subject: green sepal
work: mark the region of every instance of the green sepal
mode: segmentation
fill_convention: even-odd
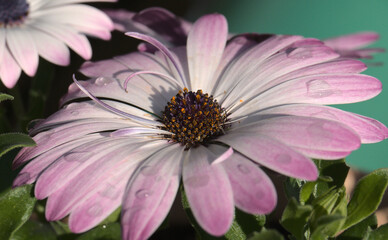
[[[346,229],[360,222],[376,211],[381,201],[388,184],[388,168],[376,170],[364,177],[358,182],[356,186],[352,197],[348,205],[348,213],[346,221],[342,229]]]
[[[27,135],[20,133],[7,133],[3,134],[0,134],[0,157],[9,151],[16,148],[21,147],[31,147],[36,145],[36,144],[32,138]]]
[[[368,230],[367,238],[364,240],[387,240],[388,238],[388,224],[386,224],[379,227],[379,228],[373,231],[369,228]]]
[[[32,185],[26,185],[16,188],[7,190],[0,195],[0,211],[1,215],[0,222],[0,239],[9,239],[30,217],[35,205],[36,200],[33,196],[32,189]]]

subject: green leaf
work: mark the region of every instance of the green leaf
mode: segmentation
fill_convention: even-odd
[[[360,222],[366,218],[374,212],[378,207],[381,201],[388,184],[388,169],[378,169],[369,174],[361,179],[356,186],[354,192],[353,196],[348,205],[348,215],[345,223],[342,229],[346,229]]]
[[[304,184],[300,191],[299,199],[301,203],[303,203],[307,202],[312,194],[317,183],[318,182],[306,182],[308,183]]]
[[[315,160],[316,164],[317,164],[320,175],[318,183],[316,187],[317,191],[316,192],[316,196],[318,196],[322,194],[328,190],[329,189],[333,187],[339,188],[343,186],[345,180],[349,170],[349,168],[346,164],[344,159],[340,159],[342,160],[329,161],[325,160]],[[331,181],[326,181],[331,178],[333,180]]]
[[[336,224],[340,221],[345,218],[345,217],[338,214],[334,214],[332,215],[328,215],[320,217],[314,224],[315,226],[313,231],[312,232],[311,236],[311,240],[326,240],[331,233],[330,232],[330,226],[332,226]]]
[[[351,227],[337,237],[337,240],[362,240],[365,235],[367,234],[368,228],[375,229],[377,228],[377,221],[376,216],[373,214],[368,217],[362,221],[355,225]]]
[[[112,224],[101,225],[83,234],[76,238],[76,240],[121,240],[121,233],[120,224],[118,223],[110,223]]]
[[[366,239],[371,240],[384,240],[388,239],[388,224],[384,224],[386,225],[383,225],[374,231],[370,232],[369,234],[369,238]]]
[[[300,191],[305,181],[293,178],[287,178],[284,184],[284,188],[288,199],[295,198],[295,199],[299,199],[300,193]]]
[[[115,211],[110,214],[106,219],[102,221],[99,225],[102,225],[110,223],[115,222],[119,219],[121,212],[121,207],[118,207]]]
[[[35,146],[36,144],[29,136],[21,133],[7,133],[3,134],[0,134],[0,157],[6,153],[7,152],[15,148],[22,147],[28,147]]]
[[[20,228],[15,232],[14,233],[10,239],[11,240],[43,240],[41,239],[48,240],[57,240],[56,235],[55,233],[49,225],[30,220],[29,220]]]
[[[4,101],[5,100],[13,100],[14,99],[13,96],[7,94],[1,93],[0,94],[0,102]]]
[[[259,233],[257,232],[256,231],[252,237],[248,238],[248,240],[284,240],[284,237],[278,232],[274,230],[264,230]]]
[[[213,240],[220,239],[224,240],[245,239],[253,232],[259,230],[264,226],[265,222],[265,216],[257,216],[248,214],[236,209],[235,214],[235,218],[228,232],[224,236],[220,237],[211,236],[201,228],[195,219],[192,213],[185,193],[184,192],[183,188],[181,188],[182,205],[191,224],[195,229],[199,239],[206,240]]]
[[[303,239],[304,234],[305,230],[305,227],[312,212],[312,206],[308,205],[299,205],[296,199],[292,198],[289,202],[284,211],[280,222],[281,224],[285,229],[296,237],[296,239]]]
[[[29,218],[33,210],[36,200],[32,194],[32,185],[25,185],[20,187],[3,192],[0,196],[0,211],[1,215],[0,222],[0,239],[9,239],[13,232],[19,229]]]

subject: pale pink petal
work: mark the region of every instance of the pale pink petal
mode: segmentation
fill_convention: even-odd
[[[290,104],[286,105],[270,108],[260,111],[260,114],[282,114],[302,116],[313,117],[337,121],[353,129],[360,137],[362,143],[372,143],[381,141],[386,138],[387,131],[387,127],[375,120],[368,118],[352,113],[348,112],[335,108],[327,106],[314,105],[308,104]]]
[[[53,63],[58,65],[65,66],[70,63],[70,54],[69,50],[65,44],[59,39],[57,39],[41,31],[37,30],[31,29],[31,35],[34,41],[35,46],[40,56]]]
[[[24,162],[41,154],[48,151],[53,148],[61,144],[81,138],[82,138],[91,133],[102,132],[106,131],[119,129],[124,127],[128,127],[128,121],[124,120],[106,119],[93,119],[93,121],[78,121],[60,126],[48,131],[42,132],[33,137],[34,140],[38,145],[35,147],[24,148],[19,152],[14,161],[14,167],[17,167]]]
[[[227,144],[259,164],[269,168],[284,175],[296,178],[312,181],[316,180],[318,176],[318,172],[314,163],[308,158],[282,143],[276,140],[263,135],[243,132],[244,133],[231,133],[221,136],[218,140]]]
[[[291,146],[300,147],[309,149],[341,152],[352,151],[360,147],[360,137],[351,129],[342,123],[323,119],[299,116],[281,116],[261,120],[257,118],[248,119],[235,124],[230,132],[234,134],[252,133],[262,136],[267,136]]]
[[[216,236],[220,236],[226,233],[232,223],[234,212],[234,207],[232,189],[226,173],[221,164],[210,165],[210,162],[217,157],[203,146],[199,146],[196,148],[191,148],[187,154],[183,168],[183,182],[188,201],[194,216],[201,227],[209,233]]]
[[[23,168],[15,179],[13,183],[13,187],[20,186],[26,184],[30,184],[36,181],[37,177],[44,169],[55,161],[59,159],[62,155],[71,150],[75,148],[83,145],[88,144],[103,137],[97,134],[92,134],[83,138],[60,145],[54,148],[50,151],[48,151],[38,156],[31,161]],[[17,165],[19,163],[14,162],[14,165]]]
[[[249,49],[256,45],[260,42],[272,36],[271,35],[263,34],[242,34],[236,36],[229,40],[226,46],[216,72],[211,80],[212,82],[210,86],[212,90],[212,95],[216,89],[218,84],[220,83],[222,79],[220,76],[225,70],[228,66],[234,63],[235,59],[239,58],[243,54]]]
[[[359,32],[361,33],[357,33],[345,35],[333,38],[326,39],[324,42],[327,46],[331,47],[338,50],[351,50],[363,47],[372,43],[378,40],[379,36],[380,35],[374,32]]]
[[[136,170],[127,186],[123,202],[121,222],[123,227],[122,235],[124,239],[148,239],[161,223],[169,212],[179,186],[183,149],[179,144],[175,144],[165,148],[148,159]]]
[[[317,64],[338,58],[339,55],[330,48],[323,45],[314,46],[309,45],[309,41],[299,40],[292,45],[270,57],[261,63],[255,66],[257,68],[244,78],[238,78],[233,81],[240,81],[223,102],[224,106],[232,105],[242,99],[244,101],[250,97],[255,96],[267,89],[282,83],[275,80],[275,79],[294,71],[311,65]],[[246,72],[241,71],[238,75],[243,76]],[[244,70],[245,66],[243,66],[240,70]],[[228,79],[232,81],[234,79]]]
[[[33,27],[49,34],[56,38],[61,40],[73,50],[82,57],[87,60],[91,58],[92,54],[92,50],[89,42],[85,36],[79,33],[74,29],[69,26],[58,24],[56,26],[44,19],[39,21],[38,21],[30,26]]]
[[[235,205],[242,210],[252,214],[268,214],[275,208],[277,201],[277,197],[275,188],[272,182],[266,174],[261,170],[257,164],[255,164],[240,154],[235,152],[234,154],[225,161],[221,162],[228,176],[232,186]],[[223,152],[226,148],[216,145],[212,145],[208,148],[215,153]]]
[[[37,70],[39,58],[37,50],[30,32],[28,29],[14,28],[10,29],[7,29],[6,34],[6,39],[9,50],[12,55],[26,74],[31,77],[34,76]]]
[[[46,1],[45,7],[55,7],[68,4],[80,3],[93,2],[117,2],[117,0],[49,0],[51,1]]]
[[[257,71],[257,66],[264,61],[269,57],[274,54],[283,49],[289,45],[302,38],[301,36],[290,36],[276,35],[262,42],[237,58],[221,75],[223,79],[219,84],[215,92],[214,96],[221,96],[230,91],[241,81],[245,79],[249,80],[252,75],[251,73]]]
[[[234,111],[230,111],[233,117],[243,116],[268,107],[284,104],[299,103],[326,104],[340,104],[364,101],[374,97],[380,93],[382,89],[382,83],[377,79],[370,76],[358,74],[323,74],[321,75],[315,75],[297,78],[289,81],[284,82],[265,91],[261,94],[244,101],[239,104],[235,103]]]
[[[136,144],[130,143],[118,151],[114,152],[109,152],[98,161],[92,164],[68,182],[64,186],[54,193],[49,196],[46,205],[46,218],[49,220],[57,220],[63,218],[78,206],[84,203],[91,196],[104,187],[101,183],[114,176],[120,177],[125,173],[130,176],[134,168],[143,160],[166,145],[165,141],[156,141],[153,143],[149,143],[141,142]],[[95,176],[92,178],[89,176]]]
[[[40,175],[37,180],[35,187],[35,197],[39,199],[43,199],[55,192],[91,165],[103,158],[108,159],[108,155],[116,154],[118,150],[125,146],[130,142],[135,142],[128,139],[110,139],[106,137],[93,142],[87,145],[83,145],[65,153],[58,159],[47,167]]]
[[[201,89],[206,92],[210,92],[207,86],[213,77],[220,61],[224,50],[227,38],[228,30],[227,22],[224,16],[219,14],[210,14],[198,19],[189,33],[187,41],[187,56],[192,90]]]
[[[2,57],[1,55],[0,58],[0,78],[4,85],[8,88],[13,88],[16,84],[19,78],[21,73],[21,69],[9,52],[9,51],[6,47],[3,51]]]
[[[101,38],[106,40],[110,40],[110,31],[113,30],[113,24],[109,18],[102,12],[95,8],[87,5],[73,4],[75,5],[66,5],[59,8],[47,8],[31,14],[31,17],[37,18],[56,23],[56,25],[69,25],[81,32]]]

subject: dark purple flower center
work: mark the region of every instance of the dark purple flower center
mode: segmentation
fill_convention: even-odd
[[[28,14],[29,9],[29,5],[26,0],[0,0],[0,26],[5,26],[15,24],[19,24]]]
[[[227,128],[226,119],[227,121],[227,115],[225,111],[212,96],[205,94],[204,95],[201,89],[196,92],[189,91],[185,88],[183,91],[179,91],[177,95],[170,100],[162,113],[163,117],[164,129],[172,133],[171,136],[165,136],[173,141],[178,142],[185,146],[187,149],[209,140],[224,133],[225,128]]]

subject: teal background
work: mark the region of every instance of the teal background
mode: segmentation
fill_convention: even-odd
[[[193,21],[205,13],[219,12],[227,17],[229,24],[229,31],[234,33],[251,32],[286,34],[300,35],[322,39],[362,31],[376,31],[381,35],[380,40],[371,47],[382,47],[388,50],[388,1],[384,0],[302,0],[221,0],[207,1],[203,0],[193,3],[188,13],[188,18]],[[374,118],[388,125],[388,110],[387,106],[388,98],[388,68],[387,53],[380,53],[372,60],[365,61],[370,68],[363,73],[376,77],[382,81],[385,88],[379,96],[365,102],[336,106],[342,109]],[[388,140],[379,143],[362,145],[360,149],[353,152],[346,160],[349,164],[360,169],[369,171],[383,167],[388,167]],[[375,66],[377,62],[384,64],[381,66]]]

